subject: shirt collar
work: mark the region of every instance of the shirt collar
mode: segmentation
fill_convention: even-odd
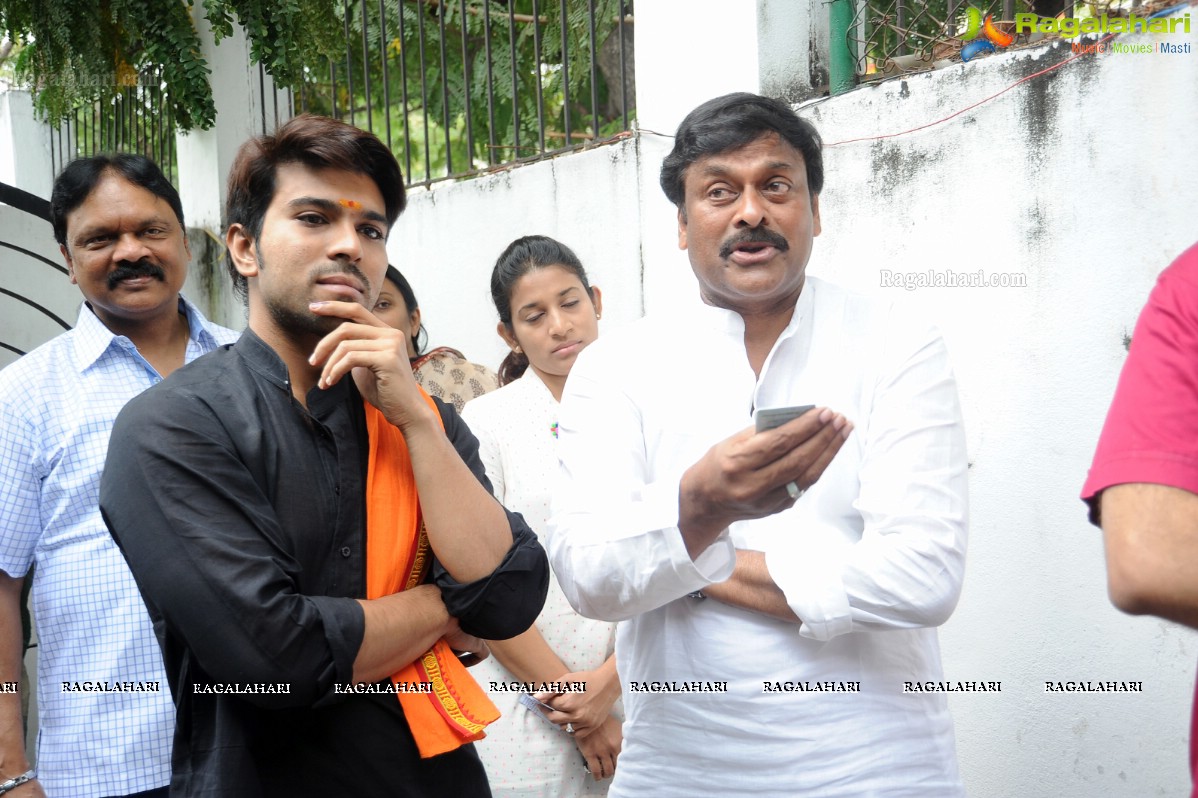
[[[127,337],[117,335],[107,328],[85,301],[82,305],[73,334],[73,338],[77,369],[81,373],[87,370],[106,352],[114,345],[127,351],[136,351],[136,348]],[[207,349],[215,348],[216,342],[202,314],[180,294],[178,298],[179,310],[187,317],[190,339]]]
[[[710,305],[701,300],[692,308],[700,324],[699,329],[714,329],[742,340],[744,333],[744,319],[738,312]],[[802,327],[804,320],[810,320],[814,302],[814,295],[817,291],[819,280],[806,274],[801,293],[796,303],[794,312],[787,326],[779,335],[779,341],[791,336]]]
[[[243,332],[233,348],[245,361],[248,366],[276,386],[290,394],[291,390],[287,367],[277,353],[248,326]]]
[[[529,380],[529,388],[535,393],[540,393],[554,405],[558,404],[557,400],[553,397],[552,393],[541,377],[530,365],[525,371],[519,380]]]
[[[289,396],[292,392],[287,366],[275,350],[255,333],[251,328],[247,327],[233,347],[234,351],[243,358],[249,368]],[[309,414],[317,418],[322,418],[348,396],[356,394],[356,389],[351,375],[346,375],[336,384],[325,389],[313,388],[309,393],[307,398]]]

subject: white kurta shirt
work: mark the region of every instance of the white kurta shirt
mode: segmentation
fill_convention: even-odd
[[[570,602],[586,616],[622,621],[616,641],[627,719],[612,796],[770,795],[938,798],[964,795],[956,767],[952,725],[944,694],[904,692],[904,682],[942,680],[935,626],[947,619],[960,595],[966,537],[966,453],[957,391],[942,338],[934,328],[878,300],[808,277],[792,318],[756,378],[746,358],[743,319],[734,312],[707,306],[642,320],[606,336],[582,353],[569,378],[561,406],[559,453],[564,477],[556,495],[548,545],[554,571]],[[806,404],[827,406],[849,417],[856,427],[821,479],[788,512],[735,524],[693,562],[677,529],[680,476],[714,444],[751,425],[753,409]],[[687,594],[730,576],[737,548],[763,551],[771,574],[802,626]],[[691,681],[724,692],[660,692],[658,682],[680,691]]]

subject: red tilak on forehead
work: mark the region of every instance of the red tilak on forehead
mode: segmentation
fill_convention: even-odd
[[[363,208],[362,203],[351,199],[339,198],[338,202],[340,205],[348,209],[355,210],[359,210]]]

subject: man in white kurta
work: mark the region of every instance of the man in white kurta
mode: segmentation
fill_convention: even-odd
[[[819,233],[818,195],[823,180],[818,135],[781,102],[744,94],[719,98],[697,108],[683,123],[662,174],[662,187],[679,208],[679,243],[689,254],[704,304],[644,320],[602,338],[580,355],[562,396],[559,451],[565,475],[555,501],[548,549],[557,578],[570,602],[585,616],[620,621],[616,650],[627,715],[624,745],[611,796],[870,796],[934,798],[962,796],[935,629],[957,604],[964,564],[967,468],[959,403],[944,344],[935,328],[883,302],[804,275],[813,237]],[[809,404],[818,408],[770,432],[753,432],[754,410]]]

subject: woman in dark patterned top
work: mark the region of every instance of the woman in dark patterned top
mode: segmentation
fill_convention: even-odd
[[[404,333],[407,340],[408,352],[416,381],[431,395],[454,404],[459,413],[467,401],[497,388],[499,384],[498,376],[485,366],[468,361],[462,353],[449,347],[438,347],[426,353],[422,351],[427,342],[427,334],[421,322],[421,312],[412,288],[404,276],[393,266],[388,266],[385,283],[373,310],[375,316]]]

